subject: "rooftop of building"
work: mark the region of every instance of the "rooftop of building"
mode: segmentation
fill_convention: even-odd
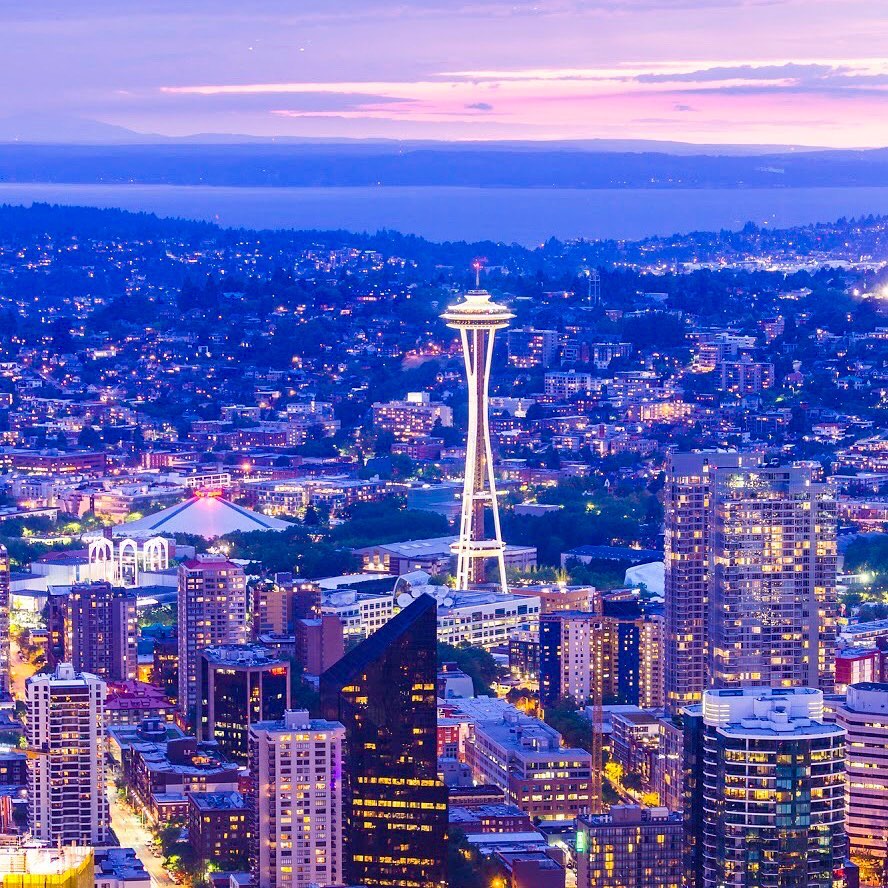
[[[853,688],[854,689],[866,692],[875,692],[888,694],[888,683],[874,682],[858,682],[849,686],[849,689]]]
[[[94,862],[96,871],[96,877],[114,877],[121,880],[146,880],[150,878],[142,862],[137,855],[135,849],[127,847],[113,847],[102,849],[96,849]]]
[[[665,807],[655,807],[649,808],[638,805],[613,805],[608,813],[593,815],[581,815],[578,819],[579,823],[592,827],[623,826],[637,826],[641,824],[674,824],[680,827],[683,823],[683,817],[681,813],[671,812]]]
[[[587,750],[561,746],[561,735],[553,728],[541,720],[520,714],[516,716],[506,716],[497,721],[477,722],[475,728],[476,737],[481,733],[512,755],[527,760],[572,759],[591,764],[591,755]]]
[[[596,560],[613,561],[630,561],[638,564],[653,561],[661,561],[664,556],[664,552],[660,550],[638,549],[627,547],[623,547],[599,545],[582,545],[569,550],[563,554],[570,556],[576,556],[589,557]]]
[[[255,723],[251,726],[251,730],[278,733],[287,733],[302,730],[308,730],[318,732],[327,732],[344,731],[344,726],[339,722],[325,719],[311,718],[307,710],[289,710],[284,713],[284,719],[268,720]]]
[[[748,687],[706,690],[703,695],[702,710],[704,723],[725,736],[753,736],[771,739],[792,736],[826,736],[842,732],[837,726],[823,723],[823,693],[818,689],[801,687],[791,688]]]
[[[83,865],[85,860],[93,856],[93,849],[86,846],[67,846],[62,848],[8,847],[0,848],[0,876],[23,873],[29,876],[59,877],[65,875]]]
[[[840,635],[852,636],[858,634],[869,634],[874,632],[878,633],[883,632],[888,634],[888,619],[874,621],[854,624],[850,624],[841,628]]]
[[[344,686],[355,676],[361,674],[365,669],[368,662],[376,659],[406,633],[410,632],[415,623],[429,617],[434,628],[436,618],[437,606],[435,599],[428,595],[422,595],[389,620],[378,630],[350,651],[321,676],[322,684]]]
[[[284,666],[289,667],[289,659],[281,656],[278,652],[259,644],[250,643],[244,644],[221,645],[207,648],[201,651],[201,656],[211,664],[226,667],[265,667]]]
[[[449,806],[449,819],[452,824],[474,822],[483,818],[502,818],[511,817],[524,819],[530,817],[522,809],[515,805],[504,803],[500,804],[485,804],[467,808],[460,806]]]
[[[146,532],[171,534],[180,533],[196,534],[206,539],[213,539],[233,532],[268,531],[283,531],[292,526],[291,522],[267,516],[240,506],[215,495],[198,495],[189,500],[138,520],[119,525],[113,529],[116,535]]]
[[[108,693],[105,703],[106,709],[121,711],[140,710],[145,708],[168,709],[173,709],[174,705],[161,688],[146,682],[132,681],[121,682],[108,682]]]
[[[207,812],[245,810],[248,804],[240,792],[233,791],[226,792],[187,792],[187,799],[202,813]]]

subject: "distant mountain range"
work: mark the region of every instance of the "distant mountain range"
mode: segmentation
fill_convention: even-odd
[[[653,152],[684,155],[751,155],[828,150],[810,146],[772,145],[735,145],[699,144],[671,141],[606,139],[529,141],[514,140],[445,142],[432,140],[357,139],[296,137],[267,137],[243,134],[201,133],[178,137],[139,132],[124,127],[90,119],[66,115],[20,114],[0,118],[0,143],[83,145],[186,144],[251,144],[316,146],[321,145],[336,145],[353,149],[378,150],[381,146],[420,147],[459,151],[472,150],[568,150],[588,152]]]
[[[777,146],[709,146],[672,142],[597,140],[558,142],[436,142],[369,140],[271,139],[234,135],[206,134],[177,138],[137,133],[122,127],[74,117],[21,117],[0,119],[0,183],[141,184],[283,187],[437,186],[535,188],[723,188],[888,186],[888,149],[838,150]]]

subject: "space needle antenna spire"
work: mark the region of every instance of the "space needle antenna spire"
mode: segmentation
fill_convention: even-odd
[[[467,376],[469,418],[459,537],[451,548],[457,558],[457,589],[467,589],[486,580],[486,562],[493,558],[497,563],[501,591],[508,592],[504,557],[505,547],[502,536],[498,506],[489,422],[488,392],[495,332],[507,327],[514,314],[507,308],[494,302],[488,292],[480,288],[480,262],[473,263],[477,288],[466,293],[462,301],[448,308],[442,315],[448,326],[459,331]],[[493,519],[493,538],[487,538],[484,517],[489,506]]]

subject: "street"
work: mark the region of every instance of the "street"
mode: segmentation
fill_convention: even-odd
[[[154,856],[151,852],[151,835],[147,827],[143,826],[134,812],[120,801],[113,783],[109,782],[107,790],[112,827],[122,847],[133,847],[151,877],[153,888],[176,888],[176,884],[162,865],[162,858]]]

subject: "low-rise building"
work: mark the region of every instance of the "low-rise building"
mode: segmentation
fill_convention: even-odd
[[[519,714],[509,714],[497,721],[475,722],[473,736],[466,746],[466,759],[477,782],[491,783],[503,789],[508,803],[515,805],[532,817],[542,820],[569,820],[588,809],[591,803],[591,754],[585,750],[563,747],[559,732],[540,720]]]
[[[251,834],[251,811],[244,798],[239,792],[223,792],[209,793],[189,792],[187,796],[188,808],[187,820],[189,843],[200,859],[224,871],[244,871],[249,870]]]

